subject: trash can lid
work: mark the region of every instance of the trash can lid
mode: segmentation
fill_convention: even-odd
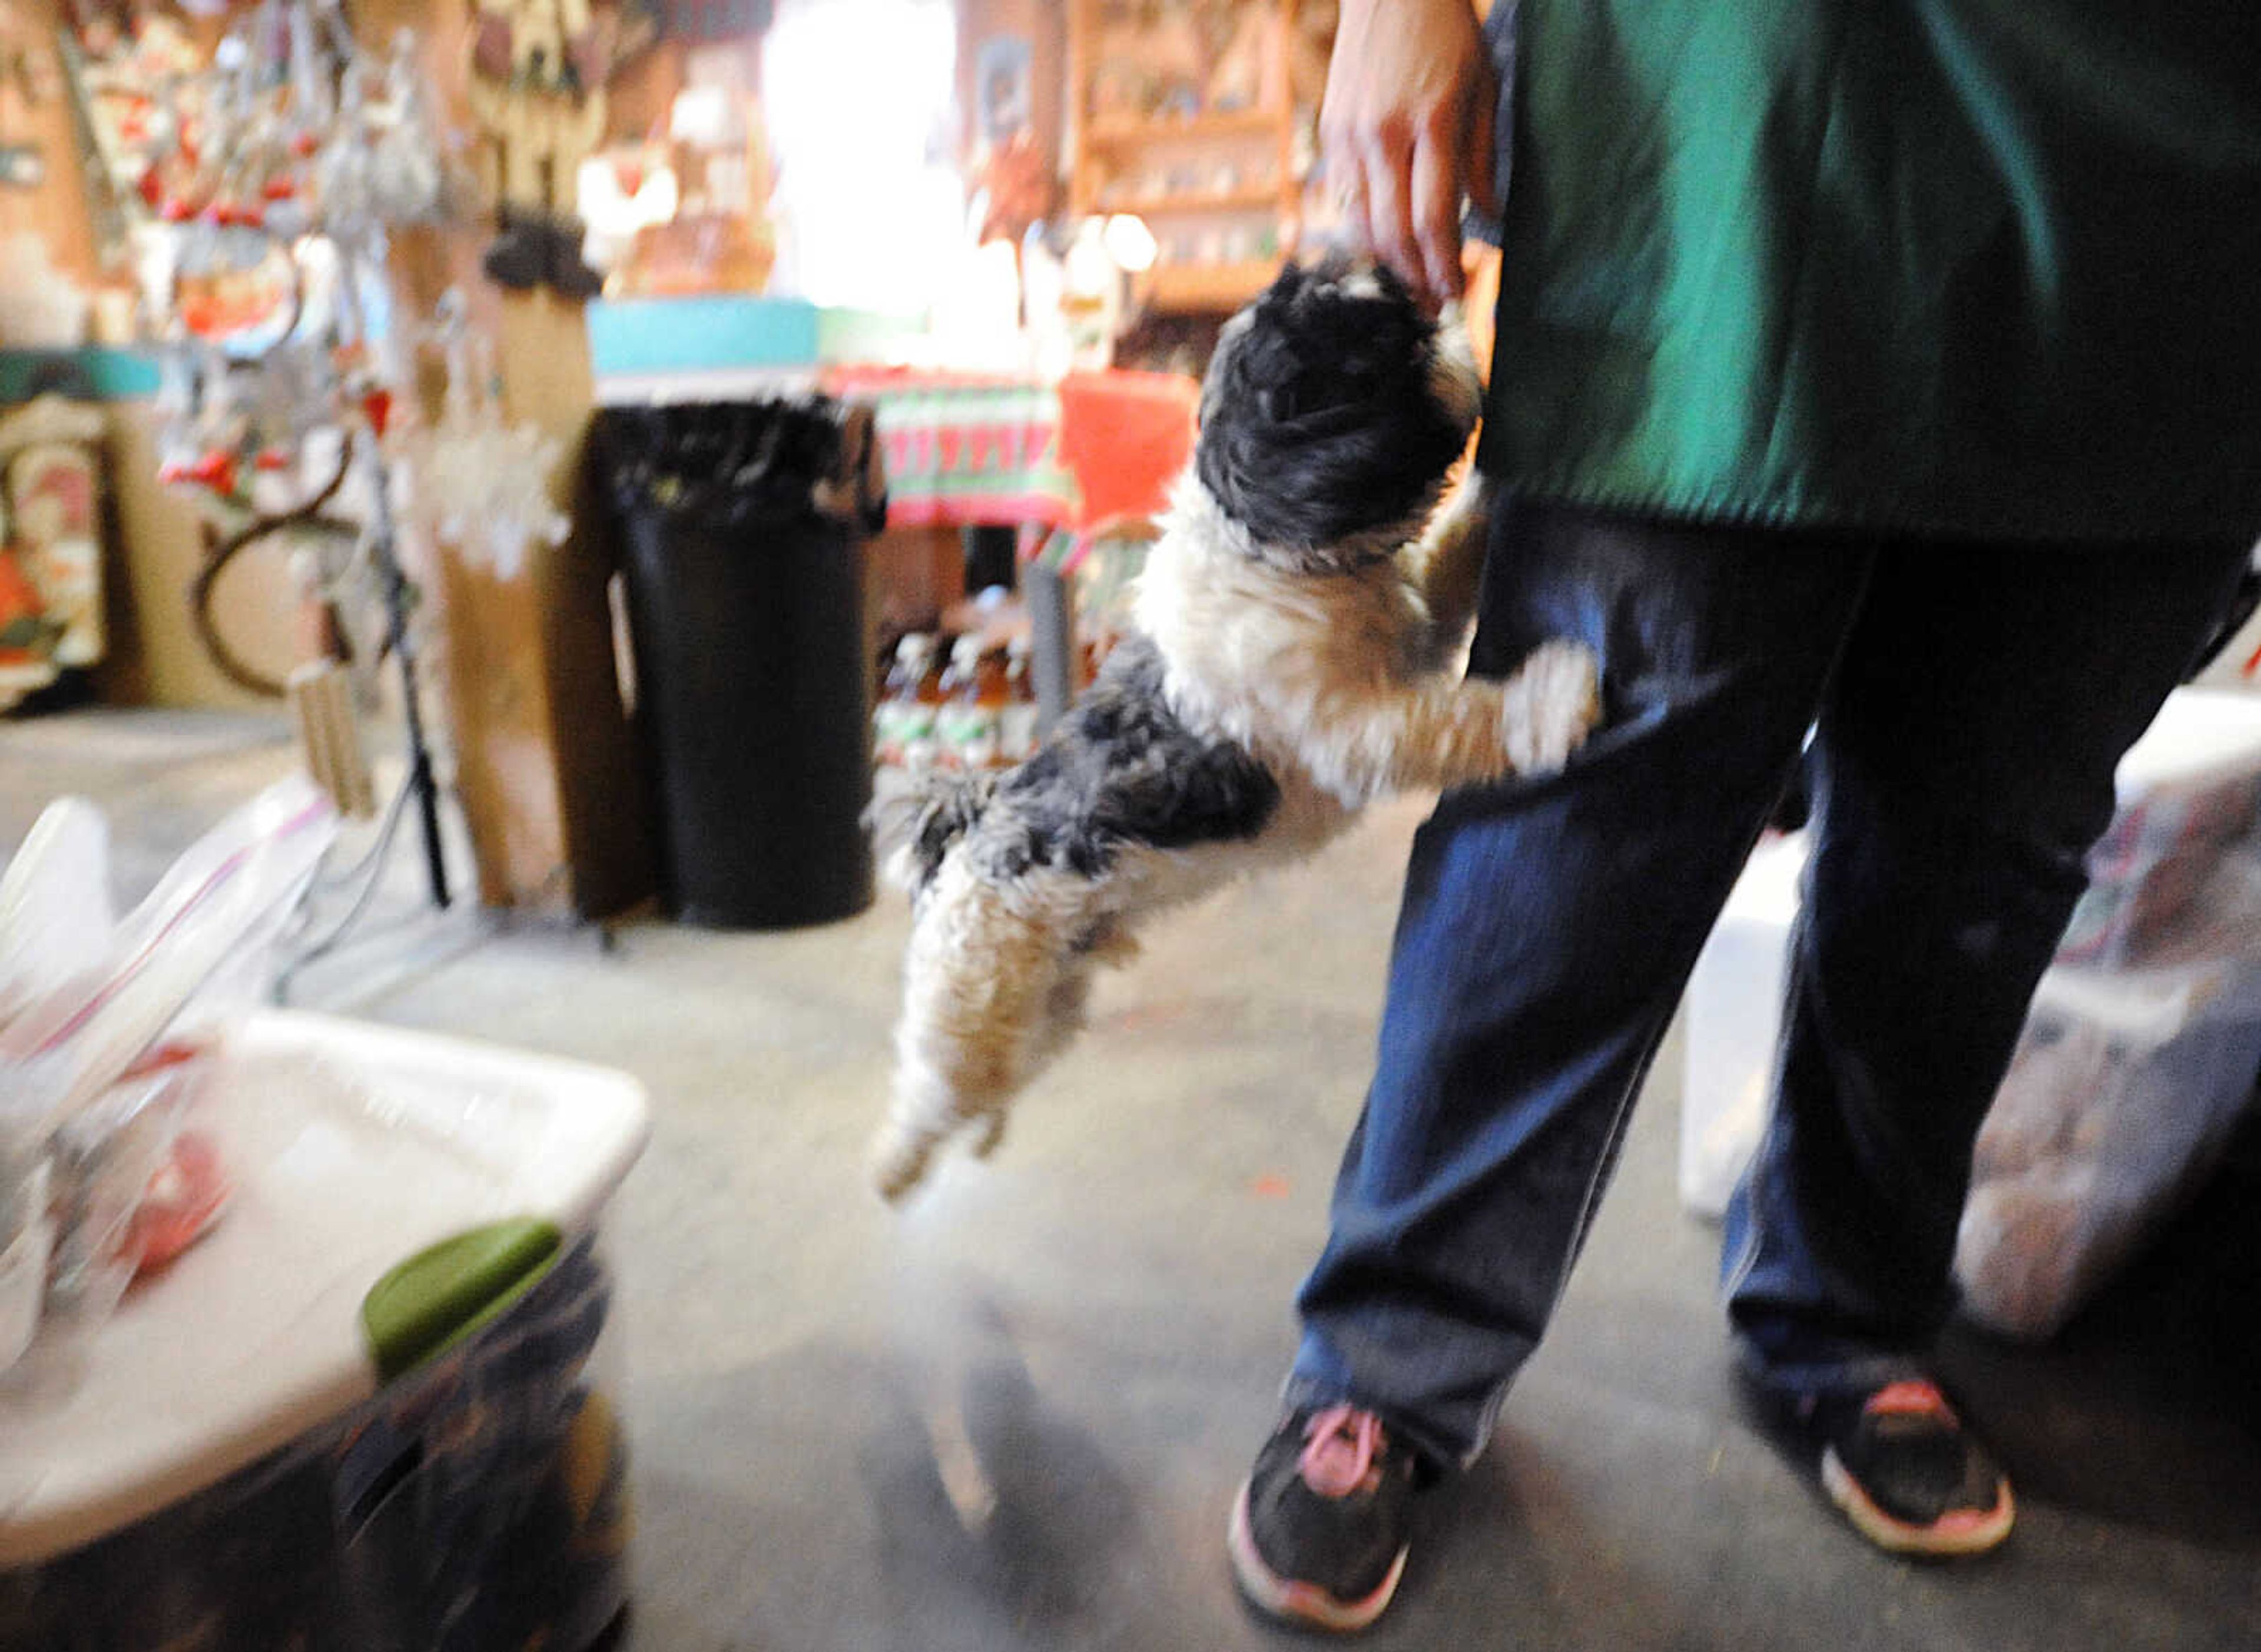
[[[484,1045],[288,1011],[251,1016],[229,1040],[197,1121],[218,1137],[236,1186],[226,1216],[163,1275],[133,1291],[94,1337],[77,1382],[52,1396],[32,1385],[0,1391],[0,1568],[26,1567],[83,1546],[210,1486],[375,1396],[388,1375],[447,1346],[537,1274],[562,1236],[587,1232],[643,1146],[649,1126],[642,1086],[624,1074]],[[397,1282],[377,1317],[383,1337],[363,1325],[365,1302],[390,1274]]]

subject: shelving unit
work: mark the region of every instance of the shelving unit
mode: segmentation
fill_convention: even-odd
[[[1187,313],[1224,313],[1237,309],[1263,291],[1279,273],[1278,260],[1257,260],[1219,264],[1159,265],[1152,274],[1152,305],[1159,311]]]
[[[1277,132],[1281,115],[1270,110],[1260,109],[1213,115],[1181,117],[1159,116],[1145,119],[1103,118],[1093,120],[1085,133],[1085,142],[1097,149],[1161,141],[1203,141],[1271,135]]]
[[[1267,285],[1299,236],[1303,181],[1297,164],[1297,112],[1287,47],[1302,0],[1237,0],[1232,15],[1266,31],[1254,104],[1213,111],[1197,107],[1216,65],[1203,61],[1199,83],[1186,79],[1181,51],[1159,108],[1123,109],[1123,43],[1140,0],[1071,0],[1069,17],[1071,135],[1069,162],[1071,202],[1076,214],[1130,213],[1147,220],[1164,252],[1151,277],[1150,303],[1156,311],[1217,314],[1236,309]],[[1102,83],[1112,77],[1116,84],[1103,96]]]

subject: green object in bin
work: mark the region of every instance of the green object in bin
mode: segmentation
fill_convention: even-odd
[[[499,1317],[547,1273],[557,1257],[563,1241],[557,1227],[544,1220],[520,1217],[493,1223],[444,1239],[394,1267],[368,1292],[362,1305],[364,1334],[382,1380],[389,1382],[451,1347]]]

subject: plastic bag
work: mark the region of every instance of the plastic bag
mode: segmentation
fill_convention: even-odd
[[[247,946],[273,937],[304,890],[336,832],[335,810],[313,782],[300,775],[278,784],[222,821],[181,857],[149,896],[115,929],[101,965],[33,1000],[0,1031],[0,1137],[43,1138],[114,1081],[178,1017],[193,995]]]
[[[109,947],[115,920],[109,876],[108,822],[95,807],[81,799],[64,797],[44,809],[0,879],[0,1028],[4,1028],[35,1000],[100,965]]]
[[[176,1256],[216,1217],[226,1196],[226,1178],[209,1140],[182,1128],[206,1063],[202,1053],[267,957],[336,832],[335,811],[312,782],[299,776],[269,789],[198,840],[125,922],[110,928],[99,816],[80,805],[41,818],[48,830],[26,871],[20,855],[0,891],[0,959],[10,959],[18,1009],[0,1027],[0,1373],[21,1361],[37,1336],[90,1332],[109,1312],[136,1273]],[[211,994],[216,983],[233,983],[236,995]]]
[[[2002,1334],[2036,1339],[2052,1334],[2212,1168],[2252,1102],[2261,1064],[2261,966],[2231,959],[2189,969],[2103,972],[2057,967],[2042,983],[2013,1063],[1975,1146],[1972,1183],[1958,1238],[1956,1272],[1969,1316]]]
[[[2090,887],[2075,910],[2057,956],[2060,962],[2087,966],[2138,966],[2261,952],[2261,698],[2232,691],[2183,689],[2171,695],[2156,722],[2121,765],[2114,821],[2086,859]]]
[[[765,523],[817,516],[843,521],[864,533],[877,532],[886,520],[885,479],[871,410],[817,396],[802,402],[779,400],[609,408],[599,417],[593,447],[617,510],[624,518],[654,512],[729,533]]]

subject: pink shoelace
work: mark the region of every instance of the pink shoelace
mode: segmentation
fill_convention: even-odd
[[[1311,1490],[1323,1498],[1338,1498],[1374,1491],[1381,1482],[1379,1458],[1387,1440],[1382,1423],[1373,1413],[1343,1404],[1316,1412],[1306,1424],[1305,1444],[1298,1464],[1301,1476]]]

